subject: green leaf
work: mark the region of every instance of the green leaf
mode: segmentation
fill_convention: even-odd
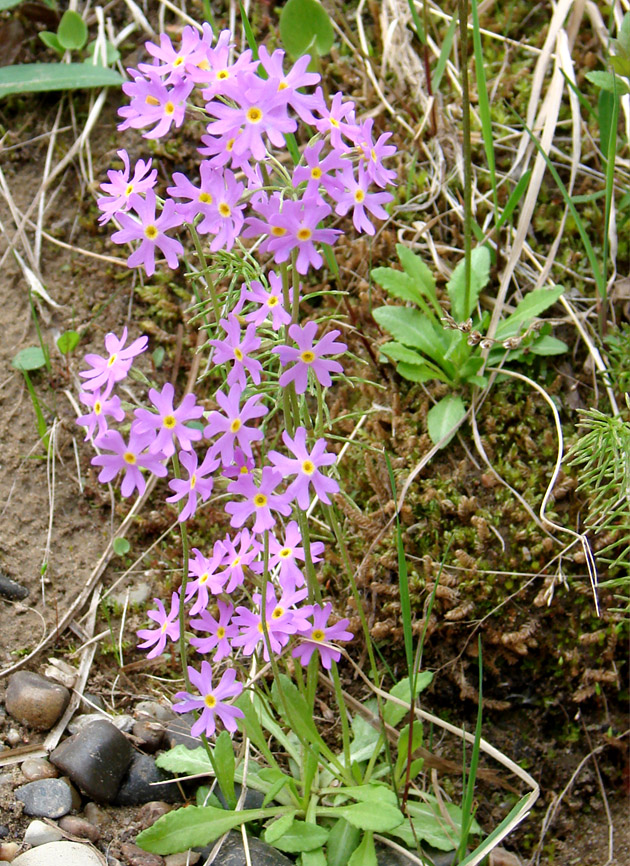
[[[412,252],[409,248],[402,244],[397,244],[396,247],[397,254],[403,268],[422,295],[437,304],[435,279],[431,271],[420,256]]]
[[[331,50],[334,39],[334,31],[328,14],[317,0],[288,0],[281,12],[279,26],[281,39],[286,49],[291,56],[296,59],[314,49],[320,57],[326,54]]]
[[[618,78],[614,73],[601,71],[592,71],[586,73],[586,78],[594,85],[608,91],[613,92],[616,90],[619,95],[630,92],[630,86],[624,81]]]
[[[88,33],[87,27],[81,16],[75,11],[69,9],[64,12],[57,30],[57,34],[60,44],[67,50],[80,50],[86,45]]]
[[[320,847],[325,844],[328,837],[328,831],[322,827],[315,824],[298,820],[294,820],[286,833],[274,841],[274,846],[280,850],[290,853],[296,853],[313,850]]]
[[[400,839],[409,847],[415,849],[414,830],[419,841],[424,840],[434,847],[444,851],[452,850],[458,845],[462,822],[461,809],[451,803],[446,802],[441,805],[447,812],[454,825],[454,829],[442,816],[434,796],[425,793],[426,802],[420,803],[411,799],[407,801],[407,810],[413,824],[414,832],[408,821],[389,832]],[[482,832],[477,822],[473,820],[470,830],[474,835]]]
[[[300,858],[301,862],[301,866],[328,866],[327,858],[322,847],[308,852],[302,852]]]
[[[466,307],[465,260],[461,260],[455,268],[447,285],[447,289],[451,303],[451,314],[457,322],[464,322],[471,314],[477,302],[480,291],[486,286],[489,280],[491,259],[490,250],[485,246],[480,246],[472,250],[471,261],[470,289],[468,295],[468,303]]]
[[[432,442],[436,444],[451,431],[453,431],[442,447],[446,446],[454,435],[459,424],[466,414],[466,408],[461,397],[457,395],[448,395],[442,399],[430,409],[427,415],[428,433]]]
[[[21,371],[29,371],[39,369],[46,366],[46,358],[40,346],[23,348],[12,360],[12,366]]]
[[[208,786],[201,785],[197,790],[195,794],[195,802],[197,806],[201,806],[212,805],[218,808],[224,808],[221,802]]]
[[[21,0],[0,0],[0,11],[4,11],[9,10],[13,8],[23,1]]]
[[[122,537],[116,537],[113,541],[112,547],[114,552],[117,556],[122,556],[126,554],[130,549],[130,542],[126,538]]]
[[[409,715],[409,709],[391,701],[387,701],[383,709],[383,717],[385,722],[395,728],[403,718]],[[411,689],[409,677],[405,677],[393,686],[389,693],[393,697],[409,702]],[[415,681],[414,699],[431,684],[433,677],[433,672],[429,671],[422,671],[417,674]]]
[[[324,745],[313,719],[312,713],[305,699],[296,686],[286,675],[282,674],[274,680],[272,686],[272,697],[278,713],[282,715],[288,710],[289,718],[285,720],[302,740],[319,745]]]
[[[65,90],[121,85],[123,80],[117,71],[97,66],[91,66],[81,63],[60,64],[52,63],[33,63],[8,66],[0,69],[0,98],[17,93]]]
[[[256,708],[252,702],[252,695],[248,692],[243,692],[233,704],[244,713],[244,718],[236,720],[239,728],[252,742],[259,750],[269,764],[273,767],[278,765],[267,743],[267,739],[262,729]]]
[[[229,733],[224,729],[215,740],[215,746],[213,752],[217,781],[225,799],[231,809],[235,808],[237,799],[235,795],[234,779],[235,775],[235,760],[232,739]]]
[[[214,773],[208,756],[204,748],[200,747],[189,749],[180,743],[168,751],[161,754],[156,758],[156,765],[160,768],[168,771],[172,773],[179,773],[187,775],[192,775],[208,773]]]
[[[359,843],[360,835],[360,830],[356,827],[350,824],[344,818],[339,818],[330,831],[327,843],[327,852],[328,866],[347,866],[350,856]]]
[[[347,862],[347,866],[378,866],[378,864],[372,832],[365,832],[359,845],[355,850]]]
[[[502,340],[515,335],[520,331],[521,327],[529,325],[534,318],[554,304],[564,292],[563,287],[557,286],[550,289],[540,288],[529,292],[518,304],[514,312],[506,319],[499,323],[495,335],[496,340]]]
[[[353,799],[359,802],[364,802],[371,801],[381,803],[387,803],[392,806],[396,807],[398,802],[396,795],[391,788],[381,783],[375,782],[371,782],[365,785],[347,786],[340,786],[334,790],[338,794]]]
[[[612,41],[621,52],[630,57],[630,13],[627,12],[624,16],[618,32],[618,38]]]
[[[422,299],[422,295],[417,289],[412,279],[405,273],[393,268],[385,267],[381,267],[371,270],[371,276],[374,281],[388,292],[393,297],[406,301],[418,304]]]
[[[452,386],[452,380],[436,368],[428,365],[421,366],[404,362],[399,362],[396,369],[399,375],[410,381],[422,383],[436,379]]]
[[[64,54],[64,49],[59,40],[56,34],[50,31],[41,31],[38,35],[43,44],[47,47],[57,52],[60,56]]]
[[[264,837],[265,841],[270,845],[274,845],[277,840],[284,835],[289,832],[294,822],[296,810],[291,810],[277,819],[265,830]]]
[[[389,832],[400,825],[404,821],[404,816],[397,807],[385,802],[379,802],[372,799],[351,805],[336,807],[325,814],[333,814],[344,819],[354,826],[362,830],[369,830],[377,832]]]
[[[621,76],[628,78],[630,77],[630,60],[628,57],[619,54],[610,56],[610,63],[616,73]],[[619,81],[617,89],[619,92],[619,85],[624,83]]]
[[[360,762],[371,758],[379,740],[380,736],[379,730],[362,717],[357,715],[353,718],[352,723],[354,738],[350,746],[350,754],[352,762]],[[384,747],[382,743],[380,750]]]
[[[71,353],[76,347],[80,341],[80,337],[79,333],[73,330],[69,330],[60,335],[56,342],[58,349],[63,355]]]
[[[562,354],[568,351],[568,347],[566,343],[558,339],[548,335],[543,335],[534,341],[529,348],[529,352],[536,355],[545,356],[549,356]]]
[[[168,813],[162,816],[151,826],[139,834],[135,841],[138,846],[149,852],[164,855],[185,851],[194,846],[204,846],[212,842],[224,834],[248,821],[261,820],[269,815],[265,810],[259,809],[231,812],[211,806],[200,807],[196,806],[188,806]]]
[[[378,324],[390,333],[397,341],[413,348],[418,349],[438,363],[442,360],[447,347],[444,336],[436,332],[428,318],[418,310],[395,306],[385,306],[373,310],[373,316]]]
[[[400,735],[397,747],[398,751],[395,768],[395,777],[400,780],[406,770],[409,753],[409,726],[408,724],[403,727]],[[423,729],[422,724],[419,720],[415,720],[413,726],[413,730],[411,748],[411,754],[423,744]]]
[[[389,342],[378,347],[379,351],[387,357],[395,361],[403,361],[408,364],[420,366],[426,365],[426,359],[421,355],[405,346],[401,343],[395,342]]]

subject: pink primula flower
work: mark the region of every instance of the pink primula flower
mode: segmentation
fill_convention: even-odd
[[[192,737],[200,737],[203,732],[208,738],[214,735],[216,728],[216,716],[221,721],[227,731],[234,733],[237,729],[236,719],[244,716],[241,710],[227,703],[228,699],[236,697],[244,690],[242,684],[235,682],[236,672],[233,668],[226,671],[217,685],[213,687],[212,680],[212,668],[209,662],[203,660],[200,672],[189,666],[188,673],[191,684],[197,688],[199,695],[195,695],[185,692],[177,692],[174,697],[180,701],[173,704],[173,710],[179,713],[187,713],[195,710],[200,711],[200,716],[191,728]]]

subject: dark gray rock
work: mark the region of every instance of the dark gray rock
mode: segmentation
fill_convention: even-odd
[[[18,671],[9,677],[5,700],[5,705],[9,714],[30,728],[36,730],[45,731],[50,729],[60,717],[66,708],[70,698],[70,692],[65,686],[51,681],[36,673],[25,671]]]
[[[252,866],[294,866],[293,861],[289,860],[286,856],[276,849],[256,837],[248,837],[248,845],[251,857]],[[224,842],[215,863],[219,866],[248,866],[244,850],[241,834],[232,830]],[[207,858],[214,845],[199,849],[203,860]]]
[[[115,798],[124,775],[131,761],[133,751],[128,739],[112,724],[104,719],[94,722],[61,743],[50,755],[51,762],[65,773],[79,789],[92,799],[102,803],[109,803]]]
[[[173,803],[182,801],[182,797],[177,783],[156,786],[152,783],[164,781],[174,777],[158,768],[153,757],[140,753],[135,753],[129,766],[128,771],[122,781],[114,801],[116,805],[125,806],[142,805],[154,801],[159,797],[164,801]]]
[[[242,808],[245,809],[258,809],[263,807],[265,796],[262,792],[247,787]],[[228,808],[227,803],[218,785],[214,788],[214,792],[224,808]],[[237,800],[240,798],[242,787],[238,782],[235,782],[235,793]]]
[[[1,825],[0,823],[0,839],[6,838],[6,837],[9,833],[9,828],[5,825]]]
[[[72,808],[72,798],[70,790],[66,784],[59,779],[41,779],[26,784],[16,789],[15,794],[16,798],[24,803],[24,810],[27,815],[55,819],[67,814]]]
[[[164,735],[164,745],[170,748],[180,744],[184,745],[190,749],[198,748],[202,744],[200,739],[192,736],[190,732],[192,727],[196,720],[192,713],[185,713],[170,721],[167,725]]]
[[[2,572],[0,572],[0,596],[12,600],[22,600],[29,595],[29,589],[16,581],[15,581]]]
[[[134,714],[137,719],[148,718],[157,721],[166,723],[176,718],[177,714],[173,711],[171,707],[156,701],[147,701],[140,701],[134,708]]]

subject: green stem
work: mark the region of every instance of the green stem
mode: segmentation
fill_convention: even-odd
[[[471,140],[470,111],[470,92],[468,70],[469,49],[468,40],[468,0],[459,0],[460,59],[462,86],[462,113],[463,135],[464,177],[464,240],[465,262],[465,303],[464,307],[465,315],[469,314],[471,283],[472,221],[472,163]]]
[[[219,322],[220,318],[220,307],[213,281],[210,276],[209,269],[203,248],[198,234],[194,225],[189,224],[191,234],[196,251],[199,258],[203,274],[204,274],[208,291],[210,295],[215,317],[215,322]]]

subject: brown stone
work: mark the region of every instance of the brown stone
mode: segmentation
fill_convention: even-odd
[[[55,683],[36,673],[25,671],[18,671],[9,678],[5,701],[6,711],[16,719],[33,730],[45,731],[51,729],[67,707],[70,697],[70,693],[68,689],[59,683]]]
[[[153,854],[145,851],[139,847],[132,843],[124,843],[121,847],[121,851],[123,855],[127,860],[130,866],[164,866],[164,859],[159,855]]]

